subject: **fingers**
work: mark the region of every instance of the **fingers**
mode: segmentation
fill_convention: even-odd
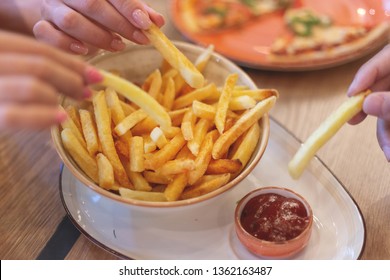
[[[367,116],[364,112],[360,112],[347,122],[350,123],[348,124],[354,125],[358,124],[364,120]]]
[[[388,162],[390,162],[390,121],[386,121],[382,119],[378,119],[377,124],[377,137],[379,144],[383,151]]]
[[[383,119],[387,121],[390,121],[390,92],[378,92],[368,95],[364,101],[363,106],[363,111],[367,114],[378,117],[378,118]]]
[[[144,7],[147,12],[148,13],[150,18],[158,27],[162,27],[165,23],[164,17],[159,13],[158,13],[153,9],[147,5],[145,3]]]

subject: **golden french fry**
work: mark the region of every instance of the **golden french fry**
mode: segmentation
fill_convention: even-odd
[[[142,173],[134,172],[130,170],[129,169],[128,175],[132,184],[133,184],[136,191],[144,191],[148,192],[152,190],[152,188],[147,180],[143,177]]]
[[[90,112],[86,110],[80,109],[79,111],[81,126],[82,126],[82,130],[86,144],[86,147],[88,151],[91,156],[95,156],[99,151],[100,150],[99,146],[99,142],[93,118]]]
[[[366,96],[372,92],[368,90],[368,91],[356,95],[349,98],[345,101],[314,131],[300,147],[288,165],[289,172],[292,178],[297,179],[300,177],[306,167],[319,149],[333,136],[334,136],[339,129],[354,116],[362,110],[363,102]]]
[[[159,149],[162,149],[168,142],[165,136],[163,131],[159,127],[155,127],[150,134],[150,137],[155,144],[156,144]]]
[[[132,106],[129,104],[125,102],[120,100],[120,104],[125,115],[125,117],[136,111],[137,109]]]
[[[132,83],[128,81],[103,70],[99,70],[104,78],[100,84],[107,87],[111,87],[120,94],[143,109],[145,113],[155,120],[162,127],[171,127],[171,120],[168,114],[162,106],[152,97],[144,91]]]
[[[144,148],[144,152],[145,154],[153,152],[157,149],[157,147],[155,143],[150,137],[150,135],[145,135],[144,137],[143,135]]]
[[[162,174],[151,171],[144,171],[143,174],[144,178],[150,183],[157,184],[161,184],[166,185],[172,182],[173,180],[173,178],[169,176],[162,175]]]
[[[233,92],[233,97],[248,96],[256,100],[256,101],[260,101],[270,97],[273,96],[274,96],[277,98],[279,98],[279,94],[277,90],[273,89],[248,89],[242,89],[244,90],[239,89],[235,89]]]
[[[68,105],[65,109],[68,115],[73,121],[76,126],[79,130],[81,133],[82,131],[82,130],[80,118],[78,113],[76,107],[72,105]]]
[[[215,118],[214,120],[216,127],[220,133],[221,135],[224,131],[224,129],[226,118],[227,112],[234,87],[236,85],[238,78],[238,74],[234,73],[236,74],[231,74],[227,77],[221,94],[218,103],[216,110]]]
[[[188,84],[195,88],[203,86],[204,81],[204,77],[199,71],[176,47],[165,35],[156,25],[152,24],[148,30],[143,31],[150,41],[153,46],[161,53],[164,58],[171,66],[179,71],[181,75]]]
[[[111,122],[107,105],[104,92],[100,91],[94,95],[93,100],[92,99],[94,109],[95,119],[97,126],[97,130],[103,153],[109,160],[113,167],[115,179],[124,187],[129,188],[133,187],[129,180],[122,164],[116,151],[112,135],[111,126]]]
[[[85,147],[83,147],[74,134],[72,130],[68,128],[64,128],[61,133],[61,138],[64,146],[73,159],[85,174],[93,180],[93,181],[97,183],[99,182],[98,169],[95,159],[89,154]]]
[[[216,175],[212,175],[216,177],[205,181],[201,180],[196,184],[192,186],[186,188],[181,195],[181,199],[188,199],[204,195],[213,191],[216,190],[224,185],[228,182],[230,178],[230,174],[228,173],[226,174]]]
[[[198,57],[195,62],[195,66],[200,72],[204,72],[203,71],[210,60],[211,57],[214,50],[214,45],[209,45]]]
[[[185,113],[186,112],[190,109],[188,108],[182,108],[177,110],[171,111],[168,113],[171,118],[173,127],[174,126],[180,126],[181,123]]]
[[[159,192],[143,191],[132,190],[124,188],[119,188],[119,194],[123,197],[128,199],[132,199],[145,201],[149,201],[160,202],[167,201],[165,196],[164,194]]]
[[[195,160],[195,169],[189,172],[188,181],[189,185],[192,185],[196,183],[205,173],[211,159],[211,155],[213,144],[216,139],[219,135],[218,131],[216,130],[212,130],[214,131],[209,132],[202,143],[202,148],[198,154]]]
[[[231,98],[230,102],[229,103],[229,108],[230,110],[235,111],[244,110],[253,108],[256,104],[257,103],[255,99],[249,96],[245,95],[241,96]]]
[[[151,170],[155,170],[159,168],[165,163],[170,160],[172,160],[185,144],[186,142],[182,134],[181,133],[177,135],[160,150],[155,153],[150,157],[146,159],[145,160],[145,169]]]
[[[130,142],[126,142],[121,140],[116,140],[114,143],[116,150],[118,155],[125,157],[127,159],[129,159],[130,154],[129,151]]]
[[[157,69],[151,73],[145,81],[143,86],[142,87],[143,90],[148,91],[149,95],[156,99],[161,90],[162,84],[162,78],[161,73],[159,69]]]
[[[177,155],[176,154],[176,159],[192,159],[194,160],[196,158],[189,149],[187,145],[184,145]]]
[[[196,100],[200,101],[205,99],[214,93],[218,91],[216,86],[214,85],[216,84],[211,83],[211,84],[195,90],[192,92],[178,98],[174,101],[173,107],[174,109],[178,109],[186,107],[191,105],[194,100]]]
[[[96,156],[96,160],[98,168],[99,182],[99,186],[106,189],[111,189],[114,184],[114,171],[112,166],[109,160],[102,153],[98,153]]]
[[[134,172],[140,172],[144,171],[144,147],[143,138],[140,136],[135,136],[131,138],[130,143],[130,150],[129,148],[130,156],[130,170]]]
[[[151,117],[146,117],[145,119],[140,122],[131,129],[131,133],[138,136],[148,134],[158,125]]]
[[[215,117],[216,109],[214,106],[195,100],[192,104],[192,110],[195,116],[213,121]]]
[[[210,121],[206,119],[200,119],[195,126],[194,133],[194,137],[192,140],[188,141],[187,145],[190,150],[193,154],[193,155],[197,156],[199,152],[201,144],[203,141],[210,127]]]
[[[211,160],[208,166],[207,167],[206,174],[210,175],[215,174],[220,174],[229,173],[233,174],[237,172],[241,169],[242,165],[241,161],[237,159],[236,160],[228,159],[219,159],[217,160]]]
[[[174,80],[170,77],[167,81],[167,82],[164,93],[163,98],[162,104],[167,110],[171,110],[172,109],[175,97],[175,85]]]
[[[179,127],[175,127],[173,126],[167,129],[162,129],[162,130],[164,134],[167,139],[171,139],[175,137],[177,134],[181,133],[181,129]]]
[[[183,191],[187,184],[187,177],[188,177],[187,173],[182,173],[175,176],[172,182],[168,184],[164,192],[165,198],[166,196],[167,201],[174,201],[178,200]]]
[[[61,123],[62,130],[63,129],[68,128],[72,131],[74,135],[80,143],[84,148],[87,148],[87,146],[84,138],[82,134],[81,130],[79,130],[77,126],[74,122],[72,118],[68,117],[66,120]],[[64,108],[61,106],[59,106],[60,110],[62,110],[65,112],[66,112]]]
[[[231,145],[239,137],[250,127],[256,122],[274,106],[276,99],[277,98],[273,96],[271,97],[259,102],[256,106],[248,111],[242,115],[232,127],[221,135],[216,141],[213,148],[212,155],[214,159],[220,159],[228,150]]]
[[[183,159],[178,159],[167,161],[163,166],[156,170],[156,173],[166,176],[174,175],[182,173],[185,173],[189,171],[194,170],[195,166],[195,164],[194,160],[185,158]]]
[[[121,136],[123,135],[131,129],[137,124],[143,120],[147,117],[147,114],[141,109],[139,109],[128,116],[115,126],[114,130],[116,134],[116,135]]]
[[[196,116],[194,115],[192,110],[187,110],[183,117],[182,123],[181,126],[181,130],[184,137],[184,139],[188,141],[193,139],[194,135],[193,134],[194,127],[196,120]]]

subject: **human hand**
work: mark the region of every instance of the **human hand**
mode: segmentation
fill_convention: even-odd
[[[0,32],[0,77],[0,128],[25,128],[40,129],[61,122],[66,119],[66,114],[58,108],[58,91],[75,99],[89,98],[92,94],[87,85],[101,81],[103,78],[97,70],[75,57],[27,37],[6,32]]]
[[[390,162],[390,63],[390,45],[386,46],[386,47],[360,68],[349,88],[348,93],[348,97],[370,88],[373,92],[365,100],[363,104],[363,112],[353,118],[349,123],[352,124],[357,124],[364,120],[367,115],[371,115],[377,117],[377,137],[379,144],[383,151],[388,161]]]
[[[38,39],[70,52],[84,55],[88,53],[92,47],[113,51],[119,51],[123,49],[125,45],[120,36],[140,44],[147,44],[149,41],[141,30],[147,30],[153,22],[160,27],[164,24],[164,18],[147,5],[138,0],[44,0],[42,5],[42,20],[35,25],[33,30],[34,34]]]

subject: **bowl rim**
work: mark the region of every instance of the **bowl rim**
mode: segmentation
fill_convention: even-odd
[[[234,221],[236,229],[239,229],[247,239],[258,244],[265,246],[282,247],[288,244],[294,243],[300,240],[304,236],[311,233],[314,217],[312,207],[304,197],[298,193],[288,188],[275,186],[266,186],[264,187],[260,187],[251,191],[241,198],[237,204],[235,209],[234,216]],[[271,193],[276,190],[282,193],[287,193],[294,197],[299,199],[304,205],[308,213],[309,221],[307,227],[297,236],[291,239],[284,241],[269,241],[262,239],[257,238],[252,235],[244,229],[241,223],[241,216],[242,210],[250,199],[262,193]],[[307,242],[303,245],[305,246]]]
[[[151,208],[170,208],[195,204],[207,201],[225,192],[241,182],[256,166],[265,152],[268,143],[270,132],[269,114],[265,114],[259,121],[262,128],[262,136],[260,140],[257,144],[258,152],[252,156],[246,166],[240,174],[223,186],[218,189],[206,194],[193,198],[183,200],[160,202],[146,201],[126,198],[106,190],[95,183],[85,174],[80,170],[74,166],[76,164],[70,158],[64,148],[60,136],[59,124],[51,128],[51,137],[57,153],[65,165],[76,178],[79,182],[101,195],[108,198],[126,205],[137,206]],[[228,68],[236,69],[244,83],[252,89],[256,88],[256,85],[246,72],[241,69],[240,67],[218,53],[213,52],[212,56],[219,62],[223,62]],[[198,52],[205,47],[178,41],[172,41],[179,49],[182,48],[192,51]],[[117,55],[121,53],[111,53],[107,51],[101,51],[95,56],[86,61],[95,63],[109,55]],[[129,44],[123,52],[129,51],[135,48],[148,48],[153,49],[154,47],[150,45],[146,46],[142,46],[133,44]],[[60,105],[66,99],[62,96]]]

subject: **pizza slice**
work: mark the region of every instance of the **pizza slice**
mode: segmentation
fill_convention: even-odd
[[[286,12],[284,18],[289,30],[288,33],[276,39],[270,48],[270,52],[269,59],[274,63],[284,64],[291,63],[302,64],[320,62],[325,60],[330,61],[353,54],[355,56],[356,52],[369,48],[378,47],[379,42],[383,42],[383,37],[388,36],[389,24],[386,22],[372,26],[364,25],[338,25],[332,22],[332,19],[326,16],[317,14],[310,10],[303,8],[299,9],[291,9]]]

